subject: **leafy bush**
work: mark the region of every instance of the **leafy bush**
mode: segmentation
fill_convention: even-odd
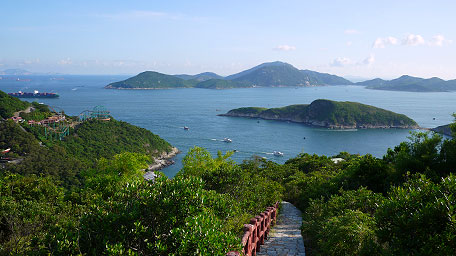
[[[307,239],[307,243],[313,248],[317,248],[317,254],[326,255],[376,255],[380,250],[380,246],[376,241],[376,223],[373,214],[377,208],[377,204],[383,200],[382,196],[364,188],[361,188],[355,191],[345,191],[341,190],[338,195],[332,195],[327,201],[323,198],[312,200],[304,213],[302,229]]]
[[[452,174],[444,179],[438,184],[434,183],[423,175],[415,175],[402,186],[393,188],[388,195],[388,200],[384,200],[375,215],[379,228],[378,235],[381,241],[387,243],[390,253],[397,255],[409,254],[418,255],[453,255],[456,250],[456,234],[455,230],[456,210],[456,177]]]

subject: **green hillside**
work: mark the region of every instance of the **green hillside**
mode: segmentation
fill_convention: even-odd
[[[248,108],[240,108],[231,110],[221,116],[229,116],[246,117],[290,121],[331,128],[417,128],[418,126],[416,122],[404,115],[395,113],[390,111],[359,103],[353,102],[340,102],[320,99],[314,101],[309,105],[304,104],[300,105],[292,105],[280,108],[272,108],[268,109],[252,107]]]
[[[185,88],[192,87],[214,89],[242,88],[249,87],[294,86],[344,85],[353,83],[339,76],[307,70],[300,70],[287,63],[277,62],[264,63],[247,70],[225,77],[223,77],[211,72],[206,72],[195,75],[168,75],[151,71],[147,71],[139,74],[126,80],[109,84],[104,88],[123,89],[154,89],[177,88]]]
[[[2,91],[0,91],[0,118],[2,118],[6,119],[12,116],[14,112],[20,111],[21,110],[25,110],[29,105],[30,107],[30,103],[26,102],[14,97],[10,96],[6,93]]]
[[[352,82],[342,77],[325,73],[315,72],[317,71],[305,70],[301,70],[301,73],[305,75],[308,79],[311,84],[334,85],[349,85],[353,84]]]
[[[140,153],[148,155],[152,157],[164,152],[169,152],[171,149],[171,145],[163,139],[146,129],[135,126],[125,122],[113,120],[107,121],[90,120],[79,125],[74,129],[74,133],[66,138],[60,145],[73,155],[81,158],[88,159],[110,158],[115,155],[125,152]]]
[[[202,73],[194,75],[181,74],[175,75],[173,76],[186,80],[195,80],[199,82],[206,81],[212,79],[223,79],[225,78],[212,72],[205,72],[203,73]]]
[[[363,85],[370,89],[385,90],[400,91],[423,92],[439,92],[456,90],[456,84],[455,80],[446,81],[442,79],[435,77],[426,79],[405,75],[396,79],[390,80],[384,80],[377,78],[375,79],[357,83],[357,85]]]
[[[135,76],[122,81],[111,83],[104,88],[113,89],[148,89],[146,88],[155,89],[180,88],[184,88],[193,87],[198,82],[191,80],[186,80],[173,76],[151,71],[145,71]]]
[[[243,82],[239,82],[231,80],[214,79],[210,79],[202,82],[200,82],[194,87],[198,88],[215,89],[227,89],[234,88],[251,87],[251,84]]]

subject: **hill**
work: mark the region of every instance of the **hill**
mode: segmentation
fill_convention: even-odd
[[[22,69],[6,69],[8,70],[0,71],[0,75],[29,75],[33,74],[32,72]]]
[[[181,88],[192,87],[196,85],[196,81],[190,80],[186,80],[170,75],[168,75],[152,71],[145,71],[135,76],[122,81],[112,83],[104,87],[110,89],[158,89],[177,88]]]
[[[283,86],[304,86],[327,85],[333,85],[352,84],[351,82],[341,77],[333,75],[307,70],[300,70],[289,64],[276,61],[278,62],[264,63],[245,71],[226,77],[226,79],[240,82],[249,83],[253,85],[262,87]]]
[[[444,125],[433,128],[431,130],[435,132],[449,136],[453,136],[452,125],[453,124],[446,124],[448,125]]]
[[[195,80],[199,82],[206,81],[212,79],[224,79],[224,77],[219,75],[212,72],[205,72],[203,73],[202,73],[194,75],[181,74],[175,75],[173,76],[186,80]]]
[[[2,91],[0,91],[0,119],[6,119],[12,117],[14,112],[15,112],[26,109],[30,104],[28,102],[22,101],[20,99],[13,97]]]
[[[247,70],[225,77],[220,76],[214,73],[208,72],[195,75],[168,75],[151,71],[147,71],[125,80],[109,84],[104,88],[115,89],[155,89],[178,88],[187,88],[191,87],[217,89],[254,87],[297,86],[343,85],[352,84],[353,83],[339,76],[307,70],[300,70],[287,63],[276,61],[277,62],[264,63]]]
[[[280,108],[273,108],[267,109],[263,108],[251,107],[234,109],[225,114],[219,116],[247,117],[274,120],[289,121],[301,123],[308,125],[323,127],[340,129],[359,128],[402,128],[413,129],[418,127],[416,122],[404,115],[395,113],[390,111],[359,103],[353,102],[340,102],[321,99],[314,101],[310,104],[292,105]]]
[[[311,84],[335,85],[349,85],[353,84],[352,82],[342,77],[325,73],[320,73],[315,71],[307,70],[301,70],[302,74],[303,74],[307,77]]]
[[[370,89],[385,90],[400,91],[423,92],[442,92],[456,90],[456,80],[452,80],[446,81],[442,79],[435,77],[426,79],[405,75],[396,79],[390,80],[383,80],[378,78],[371,80],[355,83],[358,85],[363,85]]]
[[[253,87],[250,83],[234,81],[232,80],[215,79],[212,79],[204,81],[198,83],[195,87],[197,88],[214,89],[225,89],[238,88],[242,88]]]
[[[0,165],[0,169],[14,173],[23,174],[50,175],[59,177],[59,181],[67,187],[79,185],[80,172],[94,167],[100,158],[112,159],[115,155],[128,152],[141,154],[145,155],[151,164],[154,160],[176,150],[167,142],[158,136],[147,130],[130,124],[112,119],[108,121],[90,120],[81,123],[76,121],[75,117],[65,116],[65,120],[58,123],[67,125],[70,134],[61,140],[46,135],[55,129],[52,125],[48,126],[36,124],[28,124],[28,122],[16,123],[11,120],[0,120],[0,149],[10,149],[10,152],[0,156],[13,159],[13,162]],[[26,121],[33,120],[38,121],[54,115],[45,104],[32,103],[33,107],[31,113],[21,113],[20,116]],[[20,104],[16,105],[10,104],[18,110],[25,109]],[[5,94],[0,91],[0,95]]]

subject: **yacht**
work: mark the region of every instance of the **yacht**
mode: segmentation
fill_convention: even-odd
[[[273,151],[273,155],[276,156],[282,156],[285,154],[279,151]]]

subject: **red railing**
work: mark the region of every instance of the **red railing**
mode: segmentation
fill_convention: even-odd
[[[279,202],[277,202],[271,207],[267,207],[266,211],[263,212],[254,218],[250,219],[250,224],[244,224],[244,234],[242,239],[243,251],[242,249],[242,255],[249,256],[256,256],[256,253],[260,251],[260,246],[264,244],[265,239],[267,239],[268,234],[271,228],[276,222],[278,206],[279,206]],[[232,251],[226,254],[226,256],[237,256],[241,255],[241,253]]]

